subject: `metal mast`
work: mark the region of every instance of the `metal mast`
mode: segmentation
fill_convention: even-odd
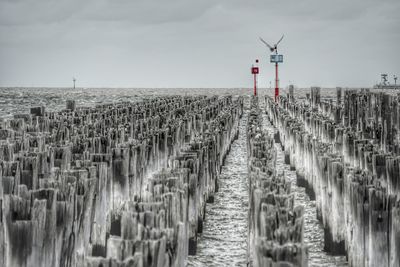
[[[279,94],[279,84],[278,67],[278,63],[282,63],[283,61],[283,55],[279,54],[278,53],[278,45],[282,40],[284,37],[284,35],[282,35],[282,36],[277,43],[273,46],[270,45],[264,40],[260,37],[259,39],[270,49],[271,53],[275,52],[275,53],[270,55],[270,61],[271,63],[275,63],[275,102],[277,101]]]
[[[254,96],[257,96],[257,76],[259,73],[258,63],[259,61],[260,60],[256,59],[256,66],[252,65],[251,72],[253,74],[254,78]]]

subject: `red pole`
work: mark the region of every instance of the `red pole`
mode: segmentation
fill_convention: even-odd
[[[258,74],[254,74],[254,96],[257,96],[257,90],[256,75]]]
[[[258,59],[256,59],[256,66],[252,65],[251,72],[254,76],[254,96],[257,96],[257,75],[259,72],[258,63]]]
[[[276,103],[279,95],[279,87],[278,72],[278,65],[277,61],[275,65],[276,69],[276,79],[275,94],[275,101]]]

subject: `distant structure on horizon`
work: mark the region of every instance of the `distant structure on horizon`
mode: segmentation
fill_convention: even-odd
[[[76,78],[74,76],[73,79],[73,89],[75,89]]]
[[[278,53],[278,45],[282,40],[284,37],[284,35],[281,35],[283,36],[279,39],[277,43],[272,46],[265,41],[265,40],[260,37],[259,36],[260,41],[266,45],[269,49],[271,53],[275,53],[270,55],[270,61],[271,63],[275,63],[275,101],[276,103],[279,96],[279,86],[278,67],[278,63],[283,63],[283,55],[279,54]]]
[[[388,80],[388,74],[381,74],[381,81],[378,85],[378,83],[372,88],[377,89],[400,89],[400,87],[397,83],[397,81],[398,77],[395,75],[393,75],[394,84],[390,84],[390,83]]]

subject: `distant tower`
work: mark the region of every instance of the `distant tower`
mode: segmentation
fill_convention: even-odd
[[[257,76],[259,73],[258,63],[259,61],[260,60],[256,59],[256,66],[252,65],[251,72],[253,74],[254,78],[254,96],[257,96]]]
[[[272,46],[270,45],[264,40],[260,37],[260,41],[264,43],[269,49],[271,53],[275,52],[275,53],[270,55],[270,61],[271,63],[275,63],[275,102],[277,102],[279,95],[279,87],[278,68],[278,63],[282,63],[283,61],[283,55],[279,54],[278,53],[278,45],[282,40],[284,36],[283,34],[282,36],[276,44]]]
[[[388,74],[381,74],[382,85],[387,85],[387,80],[388,82],[387,78]]]
[[[75,90],[75,85],[76,79],[77,78],[73,77],[73,87]]]
[[[395,85],[397,85],[397,81],[398,77],[395,75],[393,76]]]

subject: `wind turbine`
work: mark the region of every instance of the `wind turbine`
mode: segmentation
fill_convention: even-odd
[[[277,53],[278,44],[281,42],[284,37],[284,35],[282,35],[282,36],[274,46],[269,45],[265,40],[260,37],[259,38],[261,41],[262,42],[269,48],[271,52],[275,52],[274,51]]]
[[[279,95],[279,87],[278,68],[278,63],[282,63],[283,61],[283,55],[278,54],[278,46],[284,37],[284,35],[282,35],[282,37],[272,46],[265,41],[265,40],[260,37],[259,36],[260,41],[266,45],[269,49],[271,53],[275,52],[275,54],[271,54],[270,58],[270,62],[273,63],[275,63],[275,70],[276,74],[275,81],[275,102],[276,102]]]

